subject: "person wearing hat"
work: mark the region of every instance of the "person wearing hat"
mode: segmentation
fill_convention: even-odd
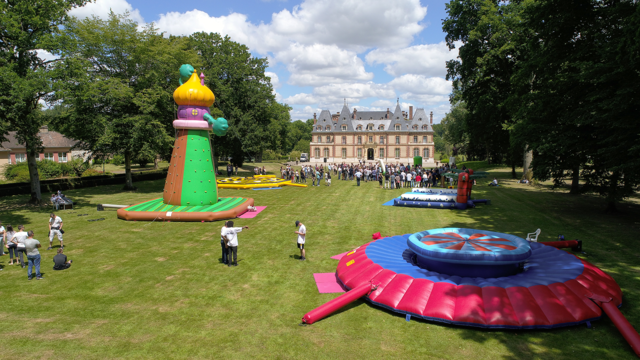
[[[306,233],[306,227],[300,221],[296,221],[295,224],[296,228],[299,230],[294,233],[298,235],[297,241],[297,245],[300,250],[300,260],[302,261],[306,260],[304,245],[305,245]]]

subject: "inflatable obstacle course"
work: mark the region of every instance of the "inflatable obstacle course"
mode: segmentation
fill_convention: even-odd
[[[267,188],[274,188],[284,186],[303,187],[307,187],[307,185],[294,183],[290,180],[277,178],[273,175],[257,175],[253,177],[235,177],[219,179],[217,181],[218,188],[235,189],[244,189]]]
[[[245,212],[248,206],[253,206],[253,198],[219,198],[212,157],[209,130],[218,136],[224,136],[228,128],[227,121],[222,118],[214,119],[209,112],[209,107],[213,105],[215,97],[209,88],[204,85],[204,73],[199,76],[191,65],[182,65],[180,69],[180,86],[174,91],[173,98],[178,105],[178,119],[172,123],[177,132],[162,198],[151,200],[117,210],[118,218],[129,220],[151,220],[162,219],[178,221],[210,221],[233,218]]]
[[[302,319],[302,324],[311,324],[329,315],[345,305],[362,297],[373,304],[404,315],[408,320],[412,317],[443,323],[482,328],[515,329],[546,329],[590,323],[601,318],[604,311],[616,325],[636,353],[640,354],[640,337],[618,309],[622,302],[622,291],[614,279],[592,264],[555,247],[528,241],[513,235],[482,230],[458,228],[444,228],[374,240],[349,252],[339,260],[336,275],[342,284],[350,291],[306,314]],[[484,277],[476,276],[479,271]]]
[[[426,189],[414,188],[411,193],[405,193],[398,199],[393,200],[395,206],[430,208],[441,208],[458,209],[462,210],[475,207],[478,203],[490,204],[490,200],[480,199],[482,200],[472,200],[471,195],[473,184],[472,180],[477,178],[486,177],[486,173],[474,173],[473,170],[469,169],[464,171],[457,170],[453,173],[443,174],[443,177],[457,178],[458,182],[457,189]]]

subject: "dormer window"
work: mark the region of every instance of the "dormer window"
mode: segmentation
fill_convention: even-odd
[[[401,125],[400,124],[396,124],[395,126],[395,130],[401,130]]]
[[[413,125],[412,128],[414,130],[418,130],[418,125]]]
[[[346,131],[347,129],[347,125],[342,125],[341,128],[342,131]]]
[[[322,127],[321,126],[317,126],[316,130],[319,131],[323,130],[322,129]]]
[[[384,125],[380,125],[378,128],[379,131],[384,131]]]
[[[422,121],[422,118],[419,118],[419,121]]]
[[[358,125],[356,129],[358,131],[362,131],[362,125]]]
[[[423,125],[422,128],[422,130],[426,130],[424,131],[428,130],[428,126],[427,125]]]
[[[330,131],[331,130],[331,126],[329,125],[328,124],[325,128],[326,131]]]
[[[367,130],[372,130],[374,129],[374,125],[372,124],[368,124],[367,126]]]

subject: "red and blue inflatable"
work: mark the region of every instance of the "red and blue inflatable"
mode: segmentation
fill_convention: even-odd
[[[362,297],[373,304],[404,315],[442,323],[492,329],[547,329],[584,324],[600,319],[605,311],[637,353],[640,354],[640,337],[618,310],[622,303],[622,291],[614,279],[592,264],[555,247],[560,245],[530,242],[513,235],[483,230],[456,228],[444,228],[378,239],[361,246],[348,253],[339,261],[335,275],[349,292],[304,315],[302,322],[310,325],[350,302]]]

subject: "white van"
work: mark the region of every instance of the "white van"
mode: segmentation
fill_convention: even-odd
[[[300,157],[300,162],[307,162],[309,161],[308,154],[306,153],[302,153]]]

